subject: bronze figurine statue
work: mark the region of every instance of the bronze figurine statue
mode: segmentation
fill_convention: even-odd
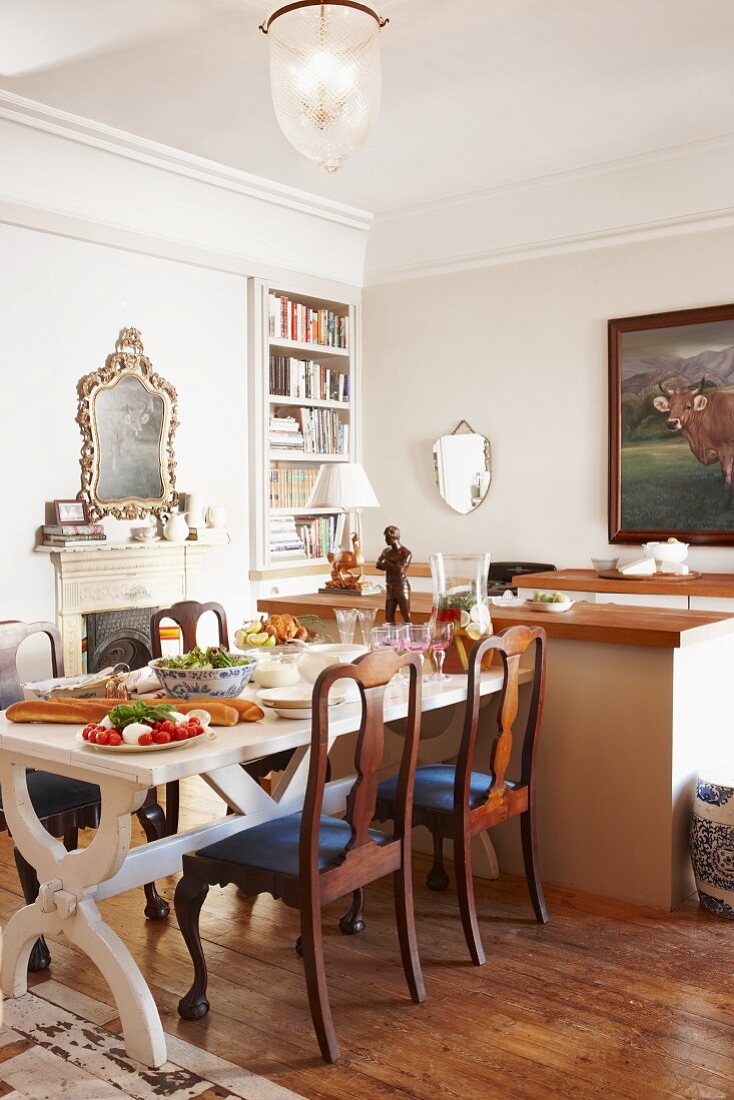
[[[412,560],[412,552],[400,544],[400,528],[391,524],[383,530],[387,547],[381,554],[376,563],[376,568],[386,574],[386,593],[385,620],[389,623],[395,623],[396,608],[400,610],[404,622],[410,623],[410,585],[407,578],[407,571]]]

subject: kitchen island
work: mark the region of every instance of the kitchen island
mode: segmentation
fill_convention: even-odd
[[[542,871],[545,881],[669,910],[695,890],[686,841],[697,772],[712,763],[734,759],[734,617],[723,613],[631,607],[579,602],[568,612],[553,614],[526,608],[492,610],[495,631],[520,622],[544,625],[549,637],[547,686],[537,774],[538,833]],[[335,607],[382,606],[383,596],[309,595],[263,599],[257,604],[261,611],[314,615],[331,624]],[[491,833],[503,870],[522,874],[519,832],[512,821]],[[432,605],[429,594],[414,593],[411,607],[416,622],[428,617]],[[485,742],[492,735],[491,705],[482,719]]]

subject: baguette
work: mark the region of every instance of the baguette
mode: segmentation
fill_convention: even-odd
[[[108,710],[102,711],[94,704],[104,701],[96,700],[58,700],[48,701],[39,700],[35,701],[22,701],[12,704],[5,713],[9,720],[18,723],[36,722],[81,725],[100,720]]]
[[[85,700],[57,699],[48,701],[27,701],[14,704],[5,712],[8,719],[15,722],[39,722],[84,725],[88,723],[101,721],[112,709],[124,701],[111,699],[95,699]],[[212,726],[228,727],[236,725],[240,721],[257,721],[265,714],[256,704],[244,699],[215,700],[210,698],[200,698],[194,700],[182,701],[174,699],[155,700],[156,704],[162,702],[172,704],[181,714],[196,709],[206,710],[210,714]]]

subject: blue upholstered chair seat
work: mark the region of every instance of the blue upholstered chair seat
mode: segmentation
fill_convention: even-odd
[[[419,767],[415,774],[414,807],[429,810],[449,813],[453,810],[454,795],[455,769],[453,765],[438,764]],[[483,802],[493,779],[492,773],[471,772],[470,808],[474,808]],[[378,800],[395,802],[397,785],[398,780],[396,776],[382,782],[378,788]],[[511,788],[515,784],[507,783]]]
[[[298,812],[243,831],[200,850],[196,854],[202,857],[247,866],[291,876],[299,876],[299,843],[302,814]],[[320,870],[338,862],[350,838],[351,832],[349,823],[323,814],[320,821],[318,866]],[[390,838],[373,829],[368,833],[376,843],[383,843]]]
[[[98,802],[100,798],[100,791],[98,786],[58,775],[41,771],[32,771],[27,774],[27,785],[33,807],[38,817],[42,819]],[[0,797],[0,811],[2,808],[2,802]]]

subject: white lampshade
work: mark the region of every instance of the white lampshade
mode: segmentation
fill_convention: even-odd
[[[379,507],[379,502],[362,466],[358,463],[335,463],[322,465],[309,498],[307,507],[338,507],[348,511],[369,507]]]

